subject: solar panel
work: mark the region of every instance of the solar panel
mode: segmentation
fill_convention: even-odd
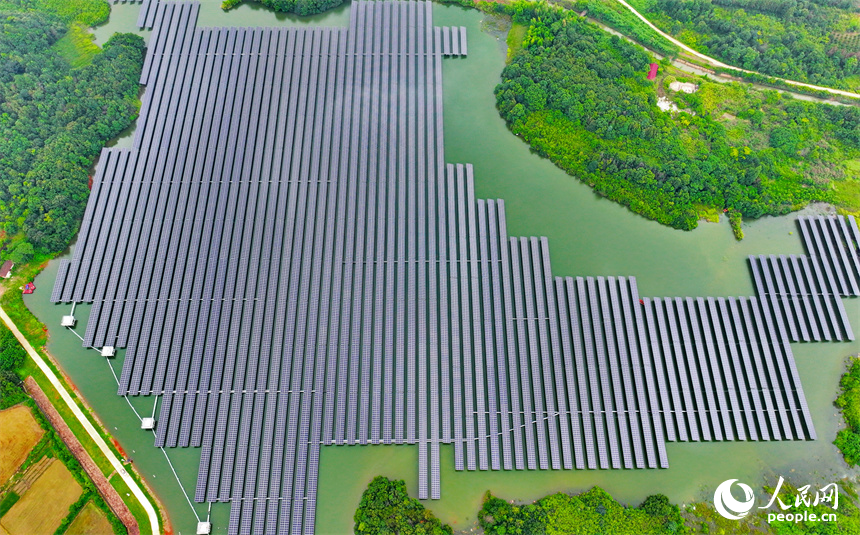
[[[581,331],[583,343],[586,367],[583,374],[589,380],[588,389],[590,400],[589,411],[593,420],[595,440],[597,447],[597,460],[601,469],[608,469],[610,462],[606,446],[607,438],[605,416],[605,408],[600,396],[599,371],[599,365],[595,356],[594,330],[592,330],[593,316],[589,311],[589,304],[596,307],[591,294],[592,302],[586,295],[586,280],[580,277],[576,277],[577,301],[579,308],[579,317],[582,327]],[[575,326],[578,320],[573,320]],[[589,293],[593,294],[593,287]],[[578,350],[575,354],[582,354]]]
[[[610,446],[614,448],[613,467],[621,467],[622,461],[625,468],[632,468],[632,461],[629,430],[623,396],[623,388],[619,375],[619,365],[616,351],[611,311],[606,281],[605,277],[596,277],[597,298],[599,302],[601,323],[595,320],[598,351],[603,361],[601,368],[601,374],[607,374],[612,383],[610,388],[604,381],[604,400],[608,399],[607,406],[613,409],[605,414],[610,424],[610,429],[617,428],[617,436],[614,431],[610,436]],[[602,328],[602,334],[598,334],[597,327]],[[605,335],[605,347],[603,341]],[[614,284],[614,279],[610,282]],[[594,314],[596,320],[598,316]]]
[[[762,347],[761,338],[762,334],[760,313],[755,298],[746,298],[742,297],[739,301],[746,329],[746,336],[752,356],[757,375],[759,392],[764,400],[765,412],[768,418],[769,427],[762,426],[759,433],[763,440],[780,440],[781,434],[775,413],[773,392],[769,387],[770,381],[766,374],[766,365],[763,361],[760,351]]]
[[[493,313],[492,296],[500,293],[498,278],[492,278],[490,274],[490,251],[488,225],[488,218],[489,212],[487,204],[482,200],[477,200],[478,231],[480,249],[479,253],[482,307],[483,314],[480,321],[483,326],[484,337],[483,342],[486,356],[481,371],[486,370],[487,390],[488,394],[487,399],[489,444],[490,452],[490,467],[494,470],[501,470],[501,460],[499,446],[499,408],[496,394],[499,390],[497,384],[497,369],[495,349],[495,323]],[[496,287],[491,288],[494,282]]]
[[[622,445],[626,436],[629,432],[629,446],[622,452],[625,468],[634,468],[633,462],[637,468],[644,468],[643,449],[639,420],[639,410],[634,397],[634,390],[639,390],[639,385],[634,384],[631,375],[631,359],[628,349],[622,317],[624,316],[618,295],[618,286],[624,283],[614,277],[609,277],[607,286],[613,319],[612,332],[617,344],[617,353],[615,357],[620,367],[615,371],[613,382],[618,384],[618,390],[616,394],[616,406],[624,406],[624,411],[619,414],[619,424],[622,430]],[[610,343],[610,356],[614,349]],[[605,292],[603,298],[604,304],[606,300]]]
[[[533,276],[531,267],[529,239],[520,237],[518,251],[520,256],[519,263],[515,262],[515,297],[520,294],[517,316],[523,333],[521,345],[521,355],[528,358],[527,370],[531,370],[531,385],[534,398],[533,424],[536,430],[538,462],[540,469],[549,469],[547,434],[547,421],[548,415],[542,379],[542,367],[537,339],[536,326],[536,314],[534,308]],[[525,374],[523,379],[524,385],[529,374]]]
[[[514,321],[516,328],[516,339],[517,343],[516,352],[520,374],[519,381],[522,388],[526,389],[522,394],[523,410],[523,425],[525,429],[526,441],[525,453],[529,469],[537,469],[539,461],[541,466],[547,467],[545,441],[543,429],[542,412],[539,404],[542,400],[538,393],[537,385],[539,380],[536,376],[538,369],[532,361],[529,345],[531,340],[527,337],[528,327],[527,313],[525,309],[523,291],[523,270],[522,263],[523,255],[528,253],[521,250],[521,241],[515,238],[509,238],[509,251],[512,269],[512,276],[511,283],[513,291],[513,303],[515,312]],[[537,444],[535,444],[535,435],[537,431]]]
[[[483,344],[482,327],[480,303],[480,279],[478,261],[478,242],[477,217],[475,212],[476,204],[474,190],[473,170],[471,165],[466,165],[464,171],[466,215],[468,221],[469,267],[469,275],[468,279],[471,296],[471,320],[472,342],[474,358],[474,393],[476,400],[477,446],[478,466],[480,470],[489,470],[489,456],[487,440],[487,408],[485,379],[484,374],[488,367],[483,361],[486,355]]]
[[[784,366],[780,361],[779,343],[772,343],[763,345],[765,357],[773,359],[773,365],[768,366],[771,374],[771,383],[778,391],[773,392],[777,399],[777,405],[780,409],[780,414],[782,418],[784,433],[788,439],[792,439],[794,435],[788,421],[784,404],[788,406],[788,411],[797,424],[796,418],[797,414],[791,389],[786,390],[788,381],[785,372]],[[767,329],[767,339],[775,342],[788,341],[784,327],[779,317],[774,315],[767,302],[760,302]],[[778,378],[773,372],[779,371]],[[776,321],[776,332],[773,326]],[[793,429],[799,429],[799,424]],[[779,338],[776,337],[779,332]]]
[[[821,222],[824,227],[822,232],[826,239],[831,250],[835,249],[838,254],[838,260],[835,254],[831,257],[837,272],[844,272],[845,278],[848,284],[848,291],[846,295],[857,296],[860,292],[855,275],[854,267],[857,266],[860,270],[860,264],[856,255],[849,255],[850,251],[850,247],[846,248],[843,244],[843,231],[847,234],[847,229],[844,225],[844,219],[840,216],[833,216],[822,220]],[[850,256],[853,261],[853,266],[849,259]]]
[[[531,288],[534,283],[534,299],[533,310],[528,315],[533,318],[532,334],[537,326],[538,342],[538,350],[540,357],[540,368],[542,372],[545,414],[544,418],[548,433],[550,460],[553,469],[561,469],[559,430],[559,412],[554,390],[553,367],[553,357],[550,353],[547,329],[546,284],[543,277],[542,255],[537,237],[531,237],[529,241],[531,261],[530,272],[526,281],[526,287]]]

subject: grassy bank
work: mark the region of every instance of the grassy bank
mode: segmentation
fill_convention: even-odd
[[[92,411],[81,398],[46,350],[48,331],[46,326],[40,322],[25,305],[19,287],[31,280],[47,265],[48,257],[41,257],[16,268],[14,277],[6,281],[4,294],[0,298],[0,303],[30,343],[43,358],[118,458],[123,458],[123,454],[115,447],[113,439]],[[32,359],[27,358],[16,373],[22,380],[29,375],[36,381],[101,471],[105,474],[124,500],[137,520],[142,533],[151,532],[148,516],[141,505],[118,475],[110,477],[114,472],[113,467],[74,415],[45,375]],[[126,468],[162,516],[163,512],[142,479],[130,465]],[[51,291],[48,287],[36,291]]]
[[[507,35],[506,42],[508,47],[506,63],[509,63],[519,52],[523,45],[523,41],[526,35],[529,26],[523,24],[513,23]]]

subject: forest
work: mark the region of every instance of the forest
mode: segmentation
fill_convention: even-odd
[[[860,90],[860,21],[857,4],[848,0],[633,0],[632,4],[663,30],[688,45],[734,66],[792,80],[845,89]]]
[[[814,201],[845,202],[847,212],[860,210],[848,195],[839,196],[839,187],[854,192],[847,163],[860,161],[860,111],[855,107],[826,105],[796,100],[775,91],[759,90],[738,83],[725,85],[699,79],[700,89],[697,93],[672,95],[682,110],[664,113],[656,105],[658,94],[665,94],[665,74],[653,82],[646,79],[649,63],[653,61],[644,50],[602,30],[573,13],[547,4],[520,1],[504,8],[518,24],[528,25],[521,47],[504,70],[495,92],[499,111],[513,132],[522,137],[534,150],[592,187],[597,193],[622,204],[641,215],[678,229],[694,229],[702,211],[722,211],[735,220],[785,214]],[[662,72],[670,70],[664,62]]]
[[[667,497],[662,495],[649,496],[638,508],[625,507],[616,501],[603,489],[596,487],[579,495],[558,493],[544,497],[532,504],[520,505],[512,504],[488,493],[478,517],[481,528],[489,535],[518,535],[522,534],[537,535],[541,534],[554,535],[594,534],[598,533],[654,535],[690,533],[678,507],[670,503]]]
[[[131,124],[138,111],[139,78],[144,56],[144,39],[132,34],[116,34],[100,50],[94,51],[91,44],[83,52],[85,59],[73,68],[68,48],[64,54],[56,45],[76,25],[102,20],[107,16],[107,3],[100,0],[61,2],[54,0],[0,2],[0,125],[0,236],[5,258],[13,257],[19,262],[26,262],[33,253],[49,254],[65,249],[76,232],[82,217],[88,194],[87,184],[93,163],[105,143]],[[72,54],[76,45],[71,41]]]
[[[404,480],[390,480],[382,476],[376,476],[364,492],[354,517],[355,522],[354,531],[355,535],[450,535],[452,531],[451,527],[442,523],[416,499],[409,496]]]
[[[756,509],[740,520],[730,520],[718,515],[710,501],[693,502],[680,507],[661,494],[649,495],[639,506],[628,506],[618,502],[599,486],[578,494],[561,492],[549,495],[529,503],[520,503],[500,498],[487,491],[475,527],[464,526],[463,533],[476,531],[491,535],[689,535],[695,533],[759,533],[763,535],[840,534],[860,534],[860,513],[855,502],[858,496],[856,486],[847,478],[839,482],[840,500],[837,510],[823,504],[795,505],[798,489],[789,479],[778,490],[779,499],[792,505],[792,512],[818,515],[835,513],[838,521],[829,523],[802,520],[766,522],[767,515],[772,509]],[[363,494],[355,516],[355,534],[418,534],[439,535],[451,532],[451,528],[443,524],[417,500],[408,495],[403,481],[393,481],[378,475]],[[755,492],[761,500],[773,494],[777,489],[765,486]]]
[[[845,462],[851,466],[860,465],[860,360],[852,359],[849,369],[840,380],[841,392],[834,404],[841,409],[846,425],[844,429],[839,430],[834,443],[843,455]]]
[[[324,12],[342,4],[344,0],[258,0],[265,6],[279,12],[292,13],[302,16],[307,16]],[[222,9],[227,11],[236,7],[244,2],[244,0],[222,0]]]

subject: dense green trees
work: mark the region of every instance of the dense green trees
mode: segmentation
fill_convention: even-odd
[[[834,443],[842,453],[847,464],[854,466],[860,464],[860,360],[854,359],[851,364],[848,371],[844,374],[840,382],[842,392],[835,402],[836,406],[841,409],[848,428],[840,430]]]
[[[77,229],[88,197],[87,182],[94,159],[107,141],[131,124],[137,112],[138,82],[144,55],[144,43],[140,36],[119,33],[109,40],[91,63],[74,69],[50,47],[66,32],[67,25],[57,16],[31,10],[22,12],[0,11],[0,131],[0,222],[19,256],[33,253],[19,244],[23,238],[39,252],[50,253],[65,249]]]
[[[409,497],[403,480],[392,481],[382,476],[375,477],[363,494],[358,508],[355,514],[355,534],[360,535],[443,535],[452,533],[451,527],[443,524],[416,499]]]
[[[26,352],[10,330],[3,325],[0,329],[0,371],[14,371],[23,363],[26,356]]]
[[[656,84],[645,79],[650,58],[641,48],[606,33],[572,13],[540,3],[517,2],[508,9],[515,21],[529,25],[522,50],[512,59],[495,91],[498,108],[510,127],[537,151],[593,187],[598,193],[623,204],[642,215],[679,229],[691,229],[697,225],[697,205],[736,212],[748,217],[786,213],[813,200],[831,201],[830,180],[844,178],[844,171],[834,160],[858,153],[860,122],[856,109],[812,104],[786,98],[774,91],[754,91],[737,83],[729,87],[711,83],[697,93],[675,97],[689,113],[671,114],[658,110]],[[762,131],[771,137],[759,140]]]
[[[609,533],[619,535],[677,534],[688,533],[678,507],[669,503],[668,497],[657,495],[648,497],[639,508],[627,508],[618,503],[606,492],[597,486],[579,495],[559,493],[542,498],[533,504],[521,505],[511,504],[488,493],[482,509],[478,516],[481,527],[490,535],[588,535],[600,533]]]
[[[323,12],[343,4],[343,0],[259,0],[262,4],[276,11],[291,13],[303,16],[311,15]],[[234,8],[240,4],[245,0],[222,0],[222,7],[225,11]]]
[[[26,352],[9,329],[0,324],[0,411],[24,400],[26,396],[22,388],[20,379],[15,372],[23,364],[26,357]]]
[[[2,4],[7,4],[16,11],[30,11],[47,14],[57,19],[65,25],[76,23],[89,27],[98,25],[107,21],[110,11],[110,6],[106,0],[3,0]]]
[[[735,66],[775,76],[827,86],[860,89],[860,62],[860,47],[851,44],[843,37],[855,35],[850,30],[856,30],[857,21],[852,12],[857,9],[847,0],[639,0],[648,15],[664,30],[671,33],[684,42]]]

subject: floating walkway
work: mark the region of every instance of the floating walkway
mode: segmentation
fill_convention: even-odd
[[[140,25],[154,27],[141,80],[147,86],[133,148],[103,150],[73,259],[61,263],[51,300],[64,303],[93,303],[83,344],[126,348],[119,395],[163,395],[156,446],[202,448],[195,500],[231,502],[229,533],[313,533],[321,445],[417,444],[419,498],[440,498],[440,444],[452,444],[456,470],[666,468],[666,441],[803,440],[816,438],[789,344],[790,340],[853,339],[839,296],[857,295],[857,226],[852,218],[801,220],[809,257],[751,259],[756,297],[641,298],[634,277],[563,278],[552,276],[547,239],[508,237],[503,200],[476,200],[472,166],[446,164],[443,150],[442,57],[467,54],[465,29],[433,26],[430,2],[353,2],[349,28],[196,28],[197,2],[143,2]]]

